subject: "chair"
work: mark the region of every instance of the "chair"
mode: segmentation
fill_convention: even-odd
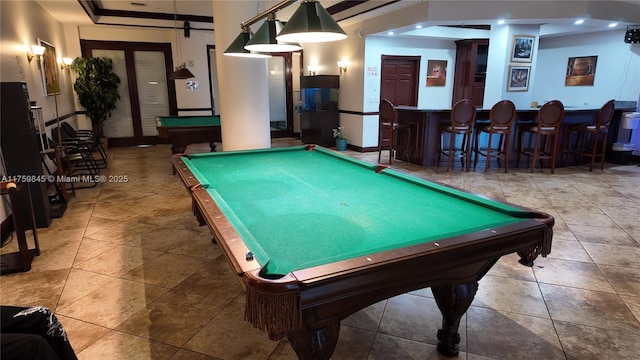
[[[62,151],[60,152],[62,164],[59,164],[67,175],[85,177],[92,185],[87,187],[93,187],[97,184],[94,180],[100,172],[100,167],[95,158],[94,153],[87,144],[81,141],[65,140],[58,144],[58,134],[59,128],[56,127],[51,130],[51,138],[48,140],[51,148],[61,147]],[[51,161],[55,162],[57,161],[50,156]],[[76,187],[76,189],[84,187]]]
[[[76,130],[68,122],[61,122],[60,127],[62,130],[61,136],[63,142],[68,141],[77,141],[82,142],[93,152],[97,153],[100,157],[100,159],[96,159],[96,162],[100,168],[107,168],[107,154],[101,140],[90,130]]]
[[[590,157],[590,167],[589,172],[593,171],[596,158],[600,156],[601,170],[604,168],[604,157],[607,144],[608,130],[613,115],[615,104],[615,100],[610,100],[601,107],[598,113],[595,124],[577,124],[569,127],[566,136],[565,142],[568,146],[568,153],[581,158],[586,157]],[[571,140],[574,133],[576,134],[576,140],[573,147],[571,145]]]
[[[451,170],[452,164],[453,157],[460,157],[462,165],[468,173],[471,159],[471,138],[476,115],[476,108],[473,102],[469,99],[462,99],[453,106],[450,116],[451,120],[450,124],[440,126],[440,150],[438,154],[437,165],[439,168],[442,155],[447,156],[447,171]],[[447,148],[443,147],[443,139],[446,134],[449,134],[449,143]],[[462,141],[459,147],[456,146],[456,139],[457,135],[462,135]]]
[[[379,163],[381,160],[381,155],[383,150],[389,150],[389,163],[392,163],[394,156],[394,152],[400,146],[397,142],[397,136],[400,131],[404,131],[406,135],[405,141],[403,145],[408,162],[410,160],[409,145],[411,137],[410,128],[409,124],[401,124],[397,122],[394,106],[388,99],[382,99],[379,106],[379,133],[378,150],[379,154],[378,159]]]
[[[531,164],[530,173],[534,170],[536,161],[546,159],[550,160],[551,175],[554,172],[557,154],[557,148],[559,137],[561,124],[564,116],[564,107],[561,101],[553,100],[546,103],[539,109],[537,119],[537,124],[523,128],[519,132],[519,147],[516,165],[517,168],[520,164],[521,156],[523,155],[531,158]],[[524,146],[524,139],[527,135],[535,139],[534,148]]]
[[[508,170],[511,135],[513,122],[516,114],[516,109],[514,103],[508,100],[503,100],[495,103],[490,112],[490,121],[489,125],[476,123],[474,141],[474,150],[475,154],[474,161],[474,170],[477,165],[479,155],[486,156],[485,172],[488,171],[492,155],[495,150],[499,168],[501,159],[504,159],[505,167],[505,174]],[[488,134],[487,151],[483,153],[479,143],[480,136],[483,132]],[[492,148],[493,135],[499,135],[498,147],[495,149]]]

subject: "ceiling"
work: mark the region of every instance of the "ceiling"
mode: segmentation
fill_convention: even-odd
[[[212,30],[215,16],[213,12],[213,0],[111,0],[34,0],[62,24],[88,25],[93,24],[162,28],[182,27],[183,21],[189,21],[193,30]],[[583,24],[576,26],[574,16],[559,17],[552,13],[543,18],[516,18],[507,14],[508,24],[534,24],[540,26],[540,37],[562,35],[624,28],[629,25],[640,23],[640,0],[617,1],[613,2],[572,0],[568,1],[492,1],[493,5],[485,5],[488,1],[478,0],[456,1],[435,0],[429,2],[429,13],[438,13],[439,9],[445,7],[465,6],[464,11],[458,13],[475,15],[469,6],[480,6],[479,10],[489,7],[499,8],[506,4],[513,5],[534,6],[541,9],[547,8],[553,12],[553,6],[562,3],[570,8],[572,4],[583,5],[587,8],[595,8],[600,16],[594,17],[586,16]],[[388,31],[394,31],[394,36],[454,39],[481,37],[487,37],[486,31],[475,29],[476,25],[495,25],[498,19],[492,16],[481,18],[460,20],[454,16],[449,19],[444,15],[437,21],[429,20],[421,21],[419,30],[414,23],[387,29],[378,35],[386,35]],[[321,3],[343,27],[361,21],[423,2],[425,0],[390,0],[328,1],[322,0]],[[297,3],[278,11],[277,16],[281,21],[286,22],[296,9]],[[256,13],[264,11],[266,6],[272,6],[281,1],[272,1],[256,0]],[[620,8],[618,12],[627,13],[626,20],[611,9],[616,6]],[[619,24],[614,28],[608,27],[615,19]],[[608,6],[614,3],[619,5]]]

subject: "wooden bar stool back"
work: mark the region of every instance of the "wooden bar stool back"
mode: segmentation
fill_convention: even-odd
[[[519,141],[520,147],[518,154],[516,166],[519,166],[521,157],[523,155],[531,158],[531,165],[530,172],[534,171],[536,161],[540,160],[542,168],[542,160],[546,159],[550,161],[551,174],[555,173],[554,172],[557,154],[558,141],[561,125],[564,115],[564,107],[561,101],[557,100],[553,100],[546,103],[539,109],[537,119],[539,123],[523,129],[520,133],[520,137]],[[527,135],[535,138],[534,144],[534,148],[526,148],[524,138]]]
[[[476,108],[473,102],[469,99],[462,99],[455,104],[451,111],[451,123],[440,127],[440,150],[437,161],[437,166],[440,165],[442,155],[447,156],[447,171],[450,171],[454,157],[459,157],[462,165],[468,173],[469,170],[471,157],[471,138],[476,117]],[[449,133],[449,142],[448,147],[443,146],[443,138]],[[462,142],[458,148],[455,143],[457,135],[462,135]]]
[[[410,127],[406,124],[399,124],[397,120],[394,105],[388,99],[382,99],[379,106],[379,130],[378,153],[379,151],[378,161],[380,164],[382,151],[387,150],[389,151],[389,163],[392,163],[394,156],[394,152],[398,146],[397,139],[398,134],[400,131],[404,131],[406,135],[405,144],[405,152],[407,156],[407,161],[409,161],[409,151]]]
[[[492,156],[496,156],[499,168],[502,158],[505,164],[505,173],[508,173],[508,168],[511,136],[513,124],[516,114],[516,108],[513,102],[509,100],[502,100],[494,104],[490,112],[490,122],[488,125],[482,124],[476,124],[476,129],[474,139],[474,148],[475,152],[474,169],[478,162],[479,155],[486,156],[485,172],[488,171],[490,162]],[[483,148],[479,145],[480,135],[483,132],[488,134],[488,139],[486,151],[482,151]],[[500,135],[498,145],[496,149],[492,149],[492,145],[493,135]]]
[[[579,124],[570,127],[566,139],[569,146],[569,154],[573,154],[575,158],[579,157],[581,158],[586,157],[590,158],[590,167],[589,172],[593,171],[596,158],[600,157],[601,171],[604,167],[604,159],[607,143],[608,131],[615,107],[615,100],[609,100],[599,109],[595,124]],[[571,139],[573,134],[577,135],[575,145],[571,146]]]

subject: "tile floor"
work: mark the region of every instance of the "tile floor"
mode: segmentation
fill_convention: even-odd
[[[206,227],[199,227],[191,213],[191,202],[178,177],[171,174],[169,145],[158,146],[110,149],[110,165],[104,175],[127,175],[128,183],[104,183],[93,189],[79,190],[62,218],[54,219],[49,228],[39,230],[42,255],[34,260],[32,271],[0,277],[0,303],[7,305],[43,305],[55,310],[68,332],[79,359],[176,359],[295,359],[287,340],[275,343],[243,321],[243,292],[220,250],[213,243]],[[559,168],[553,176],[546,170],[530,173],[525,170],[468,173],[421,167],[397,161],[393,166],[419,177],[439,181],[485,195],[548,212],[556,218],[552,253],[530,268],[517,264],[517,255],[504,256],[481,281],[475,300],[461,322],[461,359],[517,359],[540,360],[567,359],[640,359],[640,167],[608,164],[604,171],[589,173],[586,167]],[[428,288],[382,301],[344,320],[334,359],[441,359],[434,345],[441,317]],[[375,162],[378,154],[347,151],[349,155]],[[207,151],[206,144],[188,147],[189,152]],[[274,146],[288,145],[296,140],[274,140]],[[16,251],[14,241],[1,252]]]

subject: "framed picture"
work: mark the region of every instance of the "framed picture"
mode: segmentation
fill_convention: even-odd
[[[509,75],[508,80],[507,91],[527,91],[529,81],[531,66],[519,66],[509,65]]]
[[[596,70],[597,60],[598,56],[585,56],[583,57],[572,57],[568,58],[565,82],[565,86],[593,86]]]
[[[445,86],[446,80],[447,60],[428,60],[426,86]]]
[[[38,38],[39,45],[45,48],[44,54],[42,56],[42,61],[41,68],[45,93],[47,96],[60,94],[59,69],[57,59],[56,50],[54,46]]]
[[[527,35],[514,35],[513,39],[511,55],[511,62],[531,62],[533,53],[534,47],[535,36]]]

